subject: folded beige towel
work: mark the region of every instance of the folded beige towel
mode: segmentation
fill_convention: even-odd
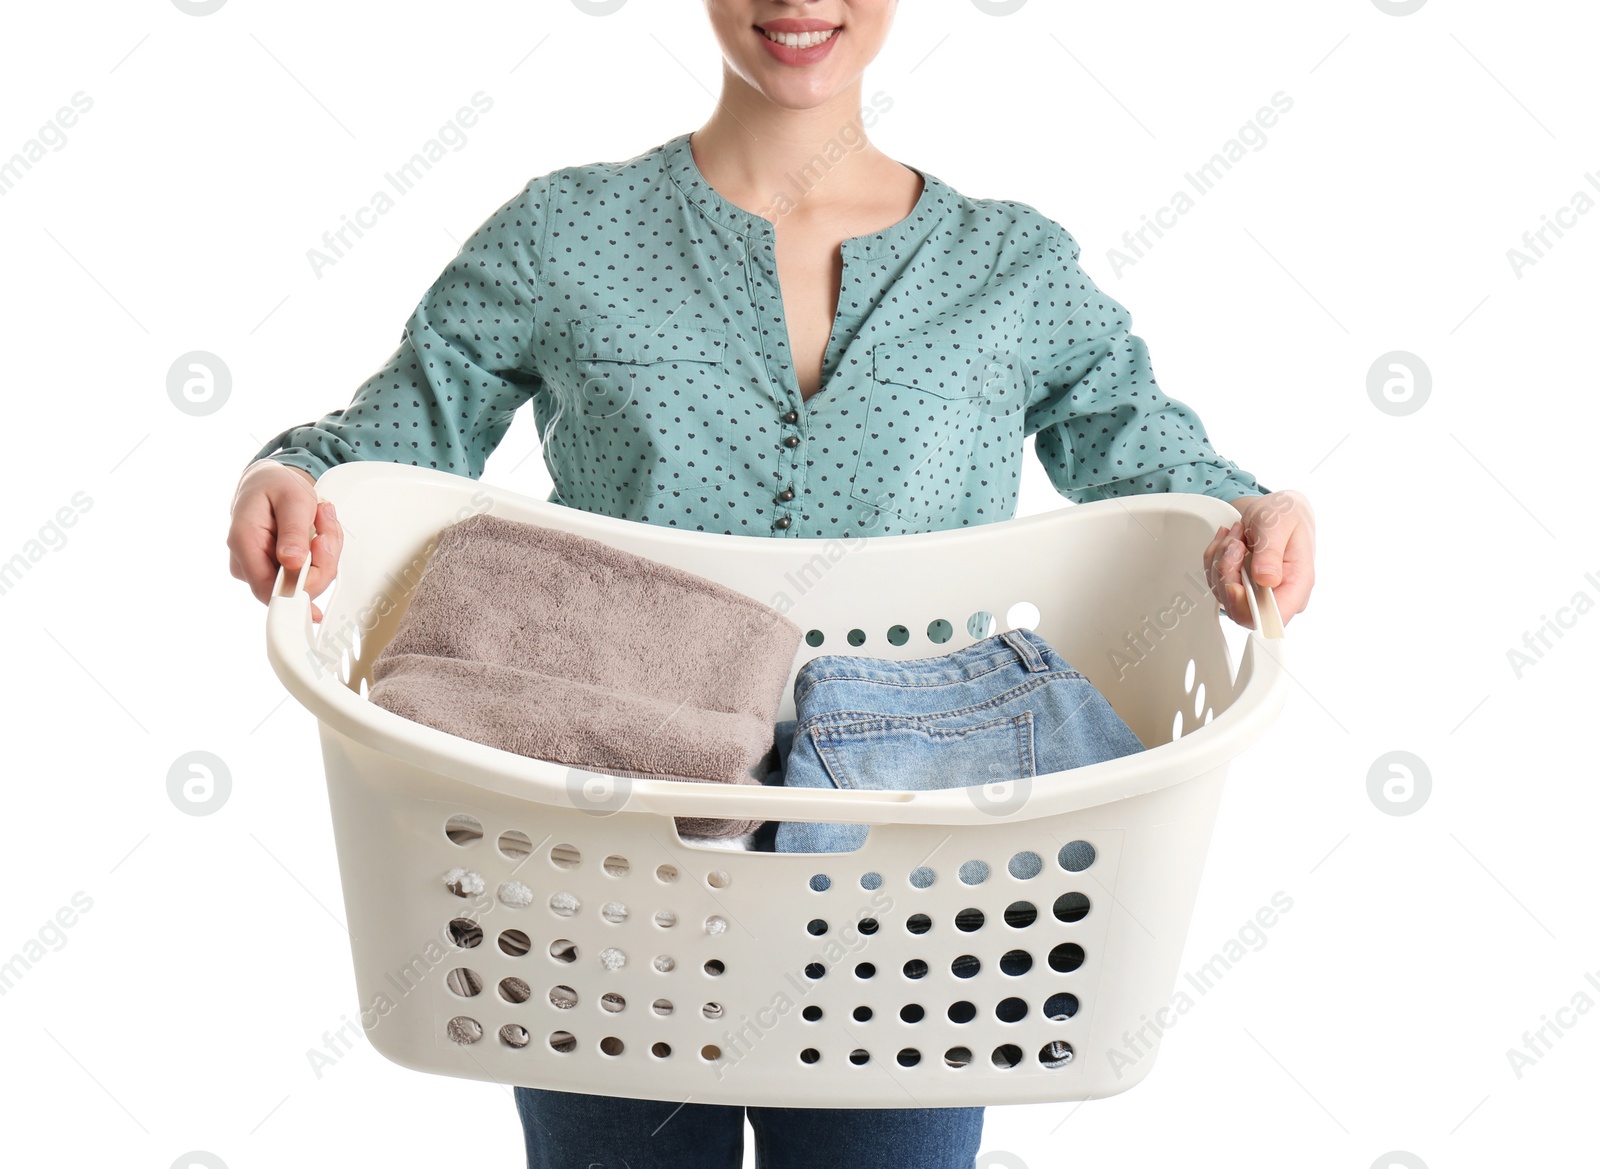
[[[480,514],[444,528],[395,635],[375,659],[368,699],[396,714],[449,733],[531,757],[608,774],[759,785],[775,745],[776,715],[803,631],[775,609],[704,577],[564,531]],[[762,822],[678,816],[684,834],[722,837],[746,833]]]

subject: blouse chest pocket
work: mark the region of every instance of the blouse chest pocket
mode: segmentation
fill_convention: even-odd
[[[999,356],[970,343],[908,340],[880,342],[872,348],[872,368],[859,454],[852,483],[852,497],[897,516],[908,530],[931,530],[942,518],[954,516],[974,474],[975,437],[993,421],[1009,413],[1016,395],[1010,391],[1011,370]]]
[[[565,502],[611,515],[631,516],[642,501],[663,493],[707,486],[710,443],[701,428],[706,400],[715,401],[722,382],[726,339],[724,327],[684,318],[664,320],[637,314],[605,313],[570,320],[574,356],[571,374],[557,386],[568,421],[564,428],[559,416],[544,440],[558,460],[569,468],[570,483],[557,483]]]

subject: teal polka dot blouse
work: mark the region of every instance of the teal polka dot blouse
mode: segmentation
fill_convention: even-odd
[[[1271,490],[1213,450],[1199,417],[1156,385],[1145,343],[1130,332],[1130,315],[1078,267],[1079,245],[1065,229],[1024,202],[964,197],[930,172],[911,215],[879,233],[844,240],[842,288],[817,395],[803,401],[792,367],[776,267],[774,224],[723,199],[698,172],[686,132],[628,161],[571,166],[535,178],[480,225],[418,302],[396,351],[343,408],[274,436],[258,453],[318,474],[337,463],[366,458],[413,464],[477,478],[520,407],[530,402],[556,503],[623,518],[720,533],[822,538],[932,531],[1004,520],[1014,516],[1026,436],[1061,496],[1078,503],[1139,493],[1188,491],[1228,500]]]

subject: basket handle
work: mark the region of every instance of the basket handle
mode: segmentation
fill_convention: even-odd
[[[1285,637],[1284,625],[1271,587],[1259,583],[1253,579],[1253,552],[1247,548],[1241,571],[1252,616],[1252,634],[1266,638],[1280,639]]]

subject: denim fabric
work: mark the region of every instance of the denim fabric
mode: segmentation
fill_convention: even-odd
[[[973,1169],[982,1134],[983,1108],[899,1109],[821,1109],[729,1106],[627,1099],[518,1087],[513,1092],[523,1124],[529,1169],[737,1169],[742,1163],[746,1111],[755,1134],[758,1169]]]
[[[844,655],[820,655],[802,665],[794,682],[796,718],[777,725],[784,787],[923,790],[963,787],[1049,774],[1143,751],[1143,745],[1102,694],[1033,630],[1020,628],[1002,632],[945,655],[900,661]],[[780,852],[834,852],[855,850],[866,838],[866,825],[782,821],[776,829],[774,847]]]

